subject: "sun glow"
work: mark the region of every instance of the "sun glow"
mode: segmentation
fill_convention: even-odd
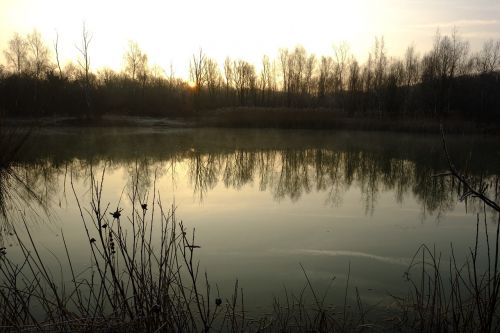
[[[309,52],[319,55],[332,53],[332,43],[347,40],[353,47],[353,51],[359,49],[357,43],[360,33],[366,33],[368,21],[365,14],[369,1],[365,0],[344,1],[340,0],[312,0],[311,5],[305,6],[302,1],[284,0],[269,1],[265,0],[255,0],[251,5],[242,2],[238,5],[232,0],[201,1],[197,0],[164,2],[145,0],[140,6],[134,1],[103,1],[98,0],[76,1],[71,5],[65,0],[53,0],[46,2],[30,0],[8,0],[0,6],[0,47],[4,47],[15,31],[25,35],[35,28],[41,32],[48,45],[52,45],[57,32],[59,36],[59,52],[63,62],[76,61],[78,52],[75,46],[79,43],[83,21],[93,36],[90,47],[91,65],[94,71],[107,66],[119,71],[123,66],[123,55],[130,40],[135,40],[147,55],[151,65],[156,64],[167,70],[172,67],[177,75],[187,78],[190,58],[201,47],[205,53],[222,64],[226,56],[236,59],[241,58],[259,66],[263,55],[275,57],[280,47],[292,48],[299,44],[304,46]],[[179,30],[185,21],[197,22]],[[239,15],[243,9],[246,15]]]
[[[132,0],[76,0],[72,1],[60,0],[39,1],[35,0],[0,0],[0,49],[5,48],[14,31],[24,35],[37,28],[50,47],[58,32],[59,38],[59,52],[63,63],[77,60],[78,52],[75,46],[80,42],[83,21],[94,37],[90,46],[91,66],[93,71],[107,66],[119,71],[123,66],[123,55],[130,40],[136,41],[148,57],[150,65],[158,65],[168,72],[171,67],[175,75],[187,79],[190,59],[199,49],[222,65],[226,56],[236,59],[245,59],[259,67],[263,54],[273,58],[277,56],[279,48],[291,48],[302,44],[307,51],[318,55],[333,55],[332,45],[344,41],[349,43],[351,52],[362,61],[373,47],[374,37],[384,35],[389,54],[397,56],[403,54],[406,47],[413,43],[424,49],[432,45],[434,33],[439,25],[445,26],[466,19],[468,14],[456,11],[455,16],[450,16],[449,9],[430,0],[422,0],[427,6],[418,5],[420,1],[372,0],[311,0],[307,3],[301,0],[256,0],[249,2],[238,0],[175,0],[169,1],[143,0],[140,4]],[[491,23],[489,27],[495,34],[488,34],[488,39],[500,34],[497,23]],[[493,22],[488,13],[497,14],[500,10],[490,9],[483,17]]]
[[[192,81],[188,81],[188,83],[187,83],[189,88],[194,89],[196,88],[196,83]]]

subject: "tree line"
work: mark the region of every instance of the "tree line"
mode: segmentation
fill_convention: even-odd
[[[301,146],[296,145],[298,141],[303,142],[303,137],[290,140],[289,134],[259,136],[257,141],[252,141],[252,135],[244,135],[221,131],[208,132],[194,139],[191,134],[169,135],[160,138],[152,135],[139,137],[107,134],[103,132],[94,132],[95,137],[90,141],[82,140],[80,135],[65,136],[63,141],[59,135],[47,137],[41,140],[35,136],[29,139],[30,146],[35,145],[29,152],[16,158],[16,172],[30,188],[20,189],[18,193],[29,200],[33,193],[45,204],[60,202],[62,179],[70,172],[76,184],[90,181],[91,174],[90,169],[111,172],[123,169],[130,181],[127,186],[134,186],[140,197],[145,197],[154,185],[155,179],[177,183],[185,175],[193,188],[193,198],[203,200],[219,184],[227,188],[238,189],[253,184],[261,191],[267,191],[277,200],[289,199],[295,201],[311,191],[323,192],[325,203],[339,206],[345,193],[354,187],[359,187],[366,214],[373,212],[383,191],[394,191],[396,201],[401,204],[411,195],[422,208],[422,214],[441,214],[455,206],[457,195],[461,196],[465,190],[461,184],[444,177],[433,177],[446,167],[447,163],[442,157],[441,149],[433,149],[433,143],[420,140],[411,140],[407,143],[419,144],[419,149],[411,149],[387,136],[364,135],[353,145],[351,139],[334,136],[337,140],[323,140],[327,144],[312,147],[313,140]],[[485,191],[493,196],[498,176],[495,167],[495,157],[487,154],[493,143],[467,142],[464,138],[450,147],[455,152],[472,147],[482,158],[470,162],[465,154],[455,161],[459,165],[467,164],[470,183],[475,184],[482,180],[487,180],[494,184]],[[213,146],[212,142],[228,142],[227,147]],[[468,203],[469,209],[476,209],[473,201]]]
[[[472,52],[468,43],[454,30],[449,34],[436,33],[432,48],[421,55],[412,44],[401,57],[388,56],[384,38],[376,38],[366,61],[362,63],[352,54],[347,43],[334,44],[331,55],[316,56],[301,46],[279,49],[276,58],[264,55],[258,71],[255,65],[245,60],[227,58],[220,64],[201,50],[192,56],[189,69],[190,81],[166,74],[161,67],[150,64],[147,55],[136,42],[130,41],[123,58],[123,68],[119,72],[109,68],[93,69],[92,64],[92,35],[84,25],[80,40],[76,46],[80,56],[74,62],[60,63],[58,35],[50,46],[45,43],[40,33],[35,30],[25,36],[15,33],[3,52],[6,63],[0,65],[0,113],[5,116],[45,116],[58,115],[97,118],[105,114],[172,116],[190,116],[211,109],[239,107],[321,109],[337,111],[349,116],[391,117],[395,116],[434,117],[460,116],[476,120],[489,120],[500,116],[500,41],[487,40],[479,51]]]

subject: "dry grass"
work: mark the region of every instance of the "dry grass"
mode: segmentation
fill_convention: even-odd
[[[272,315],[259,318],[250,317],[245,308],[244,295],[236,280],[233,295],[220,295],[217,287],[210,285],[207,272],[201,272],[196,257],[197,246],[195,236],[195,230],[189,231],[182,222],[177,220],[174,206],[166,211],[154,189],[152,201],[140,196],[136,184],[128,197],[132,207],[131,213],[124,217],[119,206],[111,209],[109,204],[104,205],[102,201],[104,170],[98,177],[91,172],[91,201],[89,207],[83,207],[74,191],[89,246],[91,265],[82,271],[75,271],[70,248],[62,236],[66,258],[58,260],[61,267],[61,276],[51,271],[26,221],[21,224],[23,230],[13,230],[24,259],[16,262],[3,249],[0,258],[0,328],[4,331],[81,331],[210,332],[242,332],[246,331],[265,332],[285,331],[298,332],[314,330],[322,332],[362,330],[370,327],[364,320],[365,312],[358,294],[357,301],[358,311],[353,311],[347,304],[347,287],[344,305],[340,310],[324,305],[325,295],[317,295],[304,269],[306,284],[300,295],[287,294],[286,299],[281,301],[275,298]],[[62,274],[62,265],[70,272],[69,282]],[[314,301],[311,306],[307,301],[309,294]],[[27,235],[23,240],[22,233]]]
[[[46,331],[207,332],[316,332],[401,331],[438,332],[450,331],[461,332],[496,332],[500,330],[498,303],[500,288],[499,246],[500,218],[497,222],[493,238],[486,222],[487,208],[484,200],[484,239],[480,238],[480,220],[478,214],[476,240],[465,261],[455,257],[453,247],[448,267],[443,267],[441,255],[424,244],[418,249],[407,272],[408,294],[403,297],[394,297],[398,307],[390,309],[390,321],[368,319],[371,309],[364,304],[357,288],[351,288],[348,277],[343,304],[337,307],[325,303],[326,294],[320,295],[315,289],[303,267],[305,286],[298,295],[286,293],[284,299],[274,299],[272,313],[258,318],[250,317],[245,308],[244,293],[236,281],[232,295],[220,295],[217,287],[210,284],[207,272],[201,272],[196,255],[198,248],[194,230],[190,230],[176,217],[175,207],[165,208],[154,186],[151,193],[153,197],[149,199],[147,194],[140,195],[137,182],[128,195],[132,209],[124,216],[119,204],[113,207],[102,202],[105,169],[98,175],[91,172],[90,205],[83,205],[73,187],[73,192],[77,201],[91,259],[90,266],[80,272],[75,271],[70,248],[62,236],[66,257],[60,260],[60,265],[68,268],[70,276],[65,278],[51,271],[23,215],[21,227],[27,236],[21,237],[21,230],[13,230],[22,254],[22,260],[13,260],[3,247],[0,251],[0,331]],[[464,198],[476,194],[464,185]],[[349,304],[348,298],[354,293],[355,304]],[[486,260],[486,270],[482,270],[481,260]],[[483,189],[485,184],[478,183],[476,188]]]
[[[368,112],[361,114],[349,115],[346,111],[321,108],[299,109],[283,108],[238,107],[240,108],[228,108],[200,113],[196,126],[205,127],[251,128],[313,129],[362,130],[389,131],[423,133],[440,133],[440,123],[445,122],[448,131],[458,133],[498,133],[498,128],[493,124],[479,124],[466,120],[457,118],[441,119],[429,117],[416,117],[412,115],[394,115]]]

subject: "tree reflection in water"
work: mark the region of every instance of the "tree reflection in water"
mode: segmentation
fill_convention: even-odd
[[[47,212],[47,201],[54,187],[46,186],[39,187],[40,184],[32,183],[32,175],[39,174],[35,178],[43,182],[47,185],[51,180],[47,178],[55,175],[55,170],[48,170],[44,167],[38,164],[27,166],[16,163],[16,157],[30,135],[30,129],[23,130],[11,128],[5,128],[0,125],[0,246],[4,243],[3,239],[5,234],[12,234],[12,230],[13,222],[19,219],[27,220],[35,217],[39,217],[40,212]],[[45,192],[37,192],[41,187],[45,188]]]
[[[257,185],[261,191],[268,191],[276,201],[286,200],[299,201],[305,194],[315,191],[325,194],[325,204],[337,206],[342,204],[345,193],[354,186],[360,189],[365,214],[374,214],[381,191],[394,191],[396,203],[402,204],[407,196],[413,196],[420,205],[423,219],[429,214],[439,216],[453,207],[462,190],[453,179],[431,176],[447,168],[437,137],[428,139],[400,134],[345,134],[337,135],[296,131],[240,131],[208,130],[172,132],[163,133],[147,132],[132,133],[113,130],[96,130],[80,135],[69,134],[43,135],[33,142],[27,152],[12,165],[16,178],[1,176],[2,188],[0,195],[4,209],[19,210],[30,203],[46,204],[55,202],[61,204],[66,192],[68,171],[74,179],[87,183],[91,168],[124,169],[129,185],[134,184],[141,199],[150,191],[155,178],[167,176],[174,183],[185,171],[196,199],[201,202],[219,183],[227,188],[240,189],[248,185]],[[496,161],[473,160],[468,171],[472,177],[487,177],[493,185],[498,182],[498,175],[488,169],[495,170]],[[474,147],[465,147],[461,140],[454,151],[457,160],[465,161],[469,151],[477,152],[481,149],[488,149],[488,145],[479,144]],[[27,186],[17,186],[12,181],[17,181]]]

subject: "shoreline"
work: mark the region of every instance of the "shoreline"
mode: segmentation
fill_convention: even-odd
[[[250,108],[221,109],[201,111],[191,116],[173,117],[137,116],[106,114],[98,118],[88,119],[66,116],[59,116],[19,118],[5,118],[0,123],[7,127],[134,127],[173,128],[187,129],[192,128],[207,128],[292,129],[325,130],[376,131],[419,133],[440,133],[442,124],[446,133],[461,134],[477,134],[500,135],[500,129],[495,121],[488,121],[478,122],[451,116],[445,119],[429,118],[417,118],[396,116],[392,118],[386,117],[379,117],[373,114],[369,115],[349,115],[342,112],[322,109]]]

